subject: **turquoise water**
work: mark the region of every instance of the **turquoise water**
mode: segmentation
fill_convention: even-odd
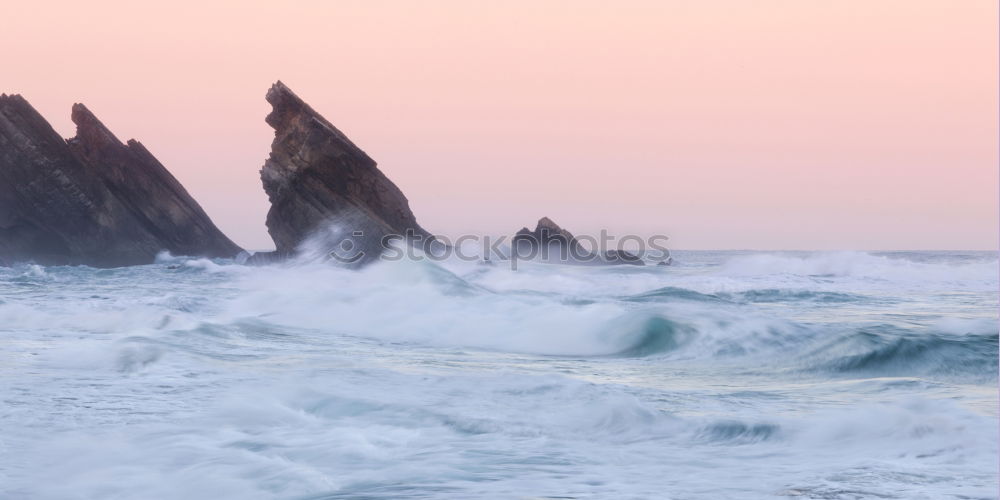
[[[676,252],[674,267],[590,268],[521,263],[519,270],[460,262],[391,262],[355,272],[312,263],[250,268],[229,262],[168,257],[153,265],[109,270],[24,265],[0,270],[0,498],[154,499],[516,498],[701,499],[742,498],[997,498],[998,263],[996,253],[953,252],[837,253]]]

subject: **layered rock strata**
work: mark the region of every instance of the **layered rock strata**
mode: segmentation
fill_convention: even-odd
[[[233,257],[242,250],[216,227],[204,211],[162,164],[139,142],[131,140],[123,144],[82,104],[73,105],[72,118],[77,127],[77,135],[69,140],[62,139],[44,118],[21,96],[2,94],[0,98],[0,262],[11,263],[29,261],[47,265],[85,265],[109,267],[151,263],[159,252],[166,251],[178,255]]]
[[[280,81],[267,92],[266,99],[274,108],[265,120],[275,131],[270,155],[260,172],[262,183],[271,204],[265,223],[277,249],[273,254],[255,254],[254,261],[265,262],[303,254],[332,258],[346,264],[360,265],[375,261],[384,250],[384,240],[395,235],[403,236],[412,244],[429,245],[433,238],[417,222],[402,191],[377,168],[376,162]]]

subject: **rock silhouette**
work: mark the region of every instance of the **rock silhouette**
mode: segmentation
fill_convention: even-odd
[[[407,236],[411,243],[433,241],[431,235],[418,224],[402,191],[377,168],[376,162],[279,80],[267,92],[266,99],[274,108],[265,120],[275,131],[271,152],[259,174],[271,204],[265,223],[276,247],[275,253],[254,255],[253,261],[266,262],[295,255],[310,254],[323,258],[332,257],[346,264],[360,265],[376,260],[383,250],[383,238],[393,235]]]
[[[542,217],[537,223],[535,229],[531,230],[525,227],[518,231],[512,239],[512,250],[519,259],[539,260],[544,262],[583,265],[645,265],[644,261],[638,256],[625,250],[609,250],[599,253],[595,253],[585,248],[575,236],[567,230],[561,227],[547,217]]]
[[[77,127],[77,136],[68,140],[62,139],[45,119],[21,96],[1,94],[0,99],[0,262],[12,263],[26,261],[47,265],[84,265],[110,267],[151,263],[160,251],[168,251],[173,254],[231,258],[242,250],[221,232],[184,188],[143,145],[133,139],[124,145],[82,104],[73,105],[72,118]]]

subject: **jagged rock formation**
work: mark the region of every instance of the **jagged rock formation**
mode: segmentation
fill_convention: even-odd
[[[588,264],[595,265],[615,265],[624,264],[641,266],[646,264],[641,258],[625,250],[609,250],[599,253],[595,253],[585,248],[573,234],[562,228],[547,217],[543,217],[538,221],[534,230],[530,230],[526,227],[518,231],[512,239],[512,250],[518,259],[528,259],[554,263],[558,263],[582,265]]]
[[[233,257],[242,250],[220,232],[197,203],[171,174],[139,143],[133,140],[124,145],[82,104],[73,105],[72,119],[77,126],[77,137],[64,141],[43,117],[21,96],[2,94],[0,98],[0,262],[32,261],[47,265],[78,264],[106,267],[151,263],[159,252],[165,250],[178,255],[198,255],[214,257]]]
[[[375,162],[335,127],[279,81],[266,93],[266,99],[274,108],[265,121],[276,130],[271,152],[260,173],[262,182],[271,204],[265,222],[277,249],[271,256],[254,255],[256,261],[266,261],[306,252],[337,257],[342,263],[361,264],[373,261],[382,253],[382,238],[389,235],[409,235],[415,240],[428,244],[433,237],[417,223],[404,194],[377,167]]]
[[[515,234],[512,243],[519,252],[529,252],[536,253],[538,257],[568,260],[582,260],[592,257],[591,253],[580,245],[576,238],[568,231],[562,228],[547,217],[542,217],[537,223],[534,231],[524,227]]]

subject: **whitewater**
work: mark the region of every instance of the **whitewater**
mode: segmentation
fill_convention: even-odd
[[[898,498],[905,499],[994,499],[998,497],[998,261],[996,252],[678,252],[672,266],[585,267],[523,262],[517,268],[458,261],[384,261],[357,271],[309,261],[251,268],[232,261],[164,256],[152,265],[114,269],[20,265],[0,271],[0,498],[21,499],[618,499]]]

